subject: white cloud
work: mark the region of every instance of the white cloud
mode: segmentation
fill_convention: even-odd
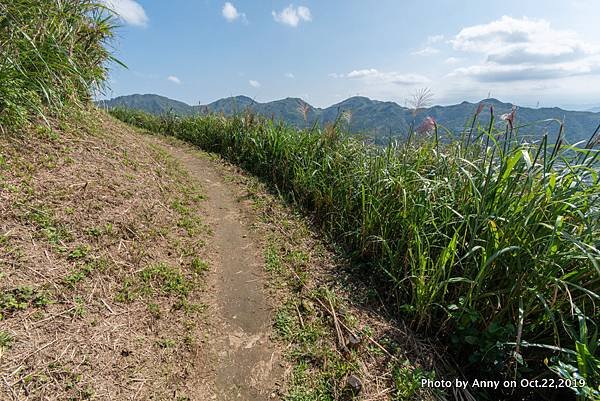
[[[114,12],[124,22],[131,25],[142,26],[146,26],[148,22],[148,18],[143,7],[137,2],[133,0],[100,0],[103,4]]]
[[[428,56],[436,54],[440,52],[440,50],[439,49],[428,46],[422,49],[411,53],[413,55],[424,56]]]
[[[174,83],[178,85],[181,84],[181,80],[177,77],[172,75],[167,77],[167,80]]]
[[[373,68],[368,69],[354,70],[346,74],[339,74],[335,73],[329,74],[330,77],[335,78],[360,79],[372,83],[379,83],[401,85],[411,85],[424,84],[431,81],[426,77],[418,74],[405,74],[397,72],[381,72]]]
[[[294,5],[290,5],[278,13],[272,10],[272,14],[275,21],[284,24],[294,27],[298,26],[300,22],[305,21],[307,22],[312,21],[312,17],[310,9],[306,7],[302,6],[295,7]]]
[[[513,64],[505,65],[493,63],[489,63],[456,69],[450,75],[454,76],[461,75],[468,76],[483,82],[497,82],[510,81],[533,80],[556,79],[579,75],[594,74],[600,72],[600,59],[591,59],[584,61],[567,63],[549,64]]]
[[[516,19],[508,16],[504,16],[498,20],[485,24],[463,28],[451,42],[455,50],[482,54],[483,59],[479,64],[455,70],[452,75],[465,75],[480,81],[544,80],[600,72],[600,48],[583,41],[572,31],[554,30],[547,21],[527,18]]]
[[[456,64],[461,61],[461,59],[456,57],[449,57],[444,60],[444,63],[449,64]]]
[[[241,20],[246,21],[246,17],[245,13],[240,13],[232,3],[228,2],[226,2],[223,7],[222,10],[222,16],[229,22],[233,22],[238,19],[243,19]]]
[[[255,88],[257,88],[261,87],[261,85],[259,81],[255,80],[249,80],[249,85]]]
[[[289,72],[287,73],[286,73],[283,75],[287,78],[291,79],[295,79],[295,75],[293,73]]]
[[[444,35],[438,34],[440,35],[432,35],[427,38],[427,44],[432,44],[440,42],[443,40],[444,40]]]

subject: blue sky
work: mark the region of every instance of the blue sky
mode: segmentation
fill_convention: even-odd
[[[178,0],[103,0],[119,13],[121,23],[115,43],[116,54],[129,68],[112,67],[108,97],[137,93],[156,93],[193,104],[205,104],[222,97],[243,94],[262,102],[288,97],[300,97],[316,106],[328,106],[356,94],[380,100],[391,100],[403,104],[418,88],[429,87],[434,94],[434,104],[447,104],[480,100],[489,94],[502,100],[522,105],[558,106],[583,109],[600,104],[600,0],[524,1],[505,0],[501,2],[436,0],[423,1],[361,0],[254,1]]]

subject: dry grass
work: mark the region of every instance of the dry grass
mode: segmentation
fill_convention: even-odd
[[[187,379],[195,364],[202,337],[201,316],[203,306],[199,301],[204,265],[201,260],[206,229],[197,211],[202,199],[200,190],[152,138],[139,136],[102,114],[90,112],[49,129],[45,127],[19,136],[0,137],[0,339],[0,400],[45,399],[186,399],[194,394]]]

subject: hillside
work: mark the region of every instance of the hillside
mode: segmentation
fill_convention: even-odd
[[[344,385],[348,371],[360,378],[363,396],[393,393],[395,385],[414,387],[414,379],[396,374],[383,380],[372,372],[387,373],[389,364],[399,369],[436,368],[427,346],[416,342],[413,335],[390,327],[394,322],[367,300],[370,287],[354,282],[307,221],[291,212],[287,206],[256,179],[216,157],[176,140],[135,130],[96,110],[52,120],[50,128],[42,125],[0,137],[0,395],[1,400],[44,399],[52,400],[135,399],[226,400],[237,398],[254,401],[294,394],[310,401],[330,397],[338,385]],[[335,294],[335,307],[345,311],[340,324],[350,324],[359,333],[368,326],[371,340],[402,345],[402,355],[410,355],[411,363],[396,364],[385,355],[344,355],[338,352],[337,334],[326,309],[308,307],[297,312],[293,305],[317,305],[328,299],[317,294]],[[310,374],[291,368],[302,365],[305,357],[331,362],[310,366]],[[425,400],[434,400],[425,388],[410,390]],[[296,278],[299,273],[304,278],[300,287]]]
[[[40,126],[13,136],[0,136],[0,332],[0,400],[42,399],[128,399],[136,395],[141,398],[183,396],[196,397],[195,373],[201,366],[195,358],[206,330],[202,320],[206,306],[202,295],[205,284],[207,252],[203,245],[208,237],[204,217],[199,213],[205,193],[161,143],[150,137],[142,137],[101,113],[89,113],[52,122],[51,128]]]
[[[155,114],[119,107],[104,112],[92,103],[93,94],[106,87],[109,68],[117,61],[110,51],[117,21],[101,0],[49,1],[23,0],[0,3],[0,400],[202,400],[293,401],[600,400],[600,349],[597,336],[600,317],[600,210],[600,132],[582,148],[575,148],[562,138],[538,141],[546,127],[556,137],[557,127],[522,122],[569,111],[526,108],[503,118],[512,105],[488,98],[467,134],[454,142],[445,137],[459,132],[477,105],[469,103],[425,109],[416,114],[394,103],[354,97],[325,109],[314,108],[295,97],[262,104],[242,95],[195,107],[150,95],[139,95],[131,103],[154,110]],[[389,135],[409,135],[382,148],[348,131],[369,132],[382,144]],[[567,124],[586,126],[596,113],[568,114]],[[425,116],[436,117],[416,129]],[[485,125],[491,114],[498,123]],[[529,130],[534,140],[522,140]]]
[[[198,106],[190,106],[184,103],[156,95],[147,94],[124,96],[98,102],[102,107],[111,108],[123,107],[147,112],[153,114],[161,114],[170,110],[180,115],[189,115],[210,112],[223,113],[228,116],[249,109],[261,115],[283,121],[296,127],[303,128],[316,122],[322,125],[332,123],[345,111],[351,112],[347,117],[349,130],[354,133],[371,135],[380,142],[384,142],[387,136],[405,136],[411,125],[419,125],[426,116],[432,116],[442,125],[454,132],[459,133],[465,128],[479,104],[465,102],[455,105],[430,107],[422,110],[414,117],[412,111],[393,102],[383,102],[363,97],[353,97],[323,109],[313,107],[307,104],[307,121],[299,107],[306,103],[297,98],[288,98],[265,103],[257,102],[246,96],[239,96],[221,99],[206,105]],[[558,122],[549,120],[565,120],[565,137],[571,142],[586,141],[594,132],[600,122],[600,113],[564,110],[559,108],[538,108],[518,107],[517,120],[521,128],[521,134],[534,140],[538,139],[547,131],[551,140],[555,139],[558,132]],[[493,107],[497,124],[502,124],[499,118],[502,114],[510,112],[513,105],[494,99],[483,99],[480,103]],[[487,107],[478,120],[484,125],[489,124],[489,112]]]

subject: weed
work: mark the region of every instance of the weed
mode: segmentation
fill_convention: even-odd
[[[283,267],[280,255],[274,243],[269,243],[265,251],[265,267],[268,272],[280,273],[283,271]]]
[[[70,274],[65,277],[64,281],[72,287],[74,287],[78,283],[90,275],[94,269],[99,263],[93,262],[88,262],[82,266],[73,270]]]
[[[90,246],[86,245],[79,245],[68,254],[68,259],[73,260],[77,260],[85,258],[91,250]]]
[[[185,298],[193,288],[193,283],[186,278],[182,273],[166,264],[160,263],[146,268],[139,273],[140,280],[144,288],[142,291],[147,293],[152,291],[149,290],[157,285],[157,289],[166,294],[173,295],[177,295]]]
[[[192,269],[197,275],[202,276],[209,270],[209,266],[208,263],[201,259],[196,257],[192,259],[191,263],[191,267]]]
[[[86,228],[85,233],[89,236],[97,238],[100,237],[103,233],[103,229],[100,227],[91,227],[87,229]]]
[[[9,314],[29,308],[30,306],[37,307],[44,307],[52,303],[53,301],[49,293],[43,290],[26,286],[22,286],[6,292],[0,295],[0,321]]]
[[[135,278],[125,280],[115,299],[116,301],[127,303],[134,301],[137,297],[145,297],[161,295],[174,296],[184,300],[195,287],[196,283],[192,280],[185,277],[182,272],[164,263],[160,263],[145,268],[137,274]]]
[[[160,307],[158,304],[154,303],[148,303],[147,306],[148,310],[152,317],[156,319],[160,319],[161,317],[161,312]]]
[[[417,367],[412,367],[408,360],[403,362],[394,362],[391,371],[394,385],[395,397],[394,399],[405,400],[414,399],[415,395],[419,394],[422,390],[421,379],[429,379],[433,380],[435,376],[434,372],[427,372]]]
[[[176,347],[177,344],[175,340],[167,338],[163,338],[165,339],[158,339],[156,343],[158,347],[166,349]]]
[[[14,338],[8,333],[4,331],[0,330],[0,351],[4,349],[7,349],[11,347],[14,341]]]
[[[71,314],[74,317],[84,317],[87,312],[85,301],[82,297],[78,296],[74,298],[73,303],[74,303],[73,308]]]
[[[65,228],[55,220],[52,212],[43,208],[41,209],[33,209],[27,213],[27,218],[39,227],[42,234],[51,244],[58,244],[68,240],[71,236]]]

